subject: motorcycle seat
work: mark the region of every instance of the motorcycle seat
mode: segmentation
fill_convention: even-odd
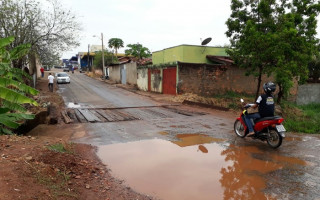
[[[256,123],[261,122],[259,121],[273,120],[283,118],[279,116],[271,116],[269,117],[265,117],[256,119],[255,122]]]

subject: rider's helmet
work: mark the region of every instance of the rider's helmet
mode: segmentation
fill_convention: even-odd
[[[264,88],[265,93],[270,94],[276,90],[276,84],[275,84],[272,82],[268,82],[263,85],[263,90]]]

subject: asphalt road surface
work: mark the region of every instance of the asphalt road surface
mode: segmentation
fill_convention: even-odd
[[[210,109],[191,107],[175,103],[155,100],[145,95],[138,94],[87,76],[76,71],[71,77],[71,84],[59,84],[59,91],[64,99],[66,106],[73,110],[72,114],[76,121],[71,125],[77,130],[73,137],[75,141],[99,146],[98,154],[118,178],[122,179],[131,187],[142,193],[161,199],[309,199],[320,200],[320,195],[320,139],[318,135],[307,135],[288,133],[281,147],[277,149],[271,149],[266,143],[248,138],[237,138],[233,131],[233,124],[238,114]]]

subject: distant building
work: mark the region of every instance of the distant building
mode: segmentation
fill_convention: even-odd
[[[102,50],[101,46],[103,45],[91,45],[90,48],[90,52],[94,52],[101,51]],[[103,47],[104,51],[105,49],[105,44]]]

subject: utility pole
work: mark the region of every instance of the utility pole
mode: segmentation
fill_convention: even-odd
[[[88,43],[88,48],[87,61],[87,71],[89,71],[89,65],[90,59],[89,58],[90,54],[89,50],[90,46]]]
[[[102,66],[103,76],[103,80],[107,79],[106,78],[105,68],[104,57],[104,50],[103,45],[104,47],[103,42],[103,33],[101,33],[102,47]]]

